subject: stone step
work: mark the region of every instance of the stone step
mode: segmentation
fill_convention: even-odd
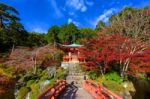
[[[66,77],[66,80],[84,80],[84,77]]]
[[[77,66],[79,65],[75,63],[70,63],[68,68],[68,72],[69,71],[67,76],[66,79],[66,80],[68,84],[72,84],[73,81],[74,83],[74,85],[78,87],[81,87],[82,86],[82,82],[84,79],[84,73],[82,73],[82,69],[81,71]]]
[[[77,72],[73,71],[71,72],[70,70],[68,74],[85,74],[81,72]]]
[[[85,76],[81,73],[69,73],[68,76]]]

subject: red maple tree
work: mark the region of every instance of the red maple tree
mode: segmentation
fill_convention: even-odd
[[[148,48],[149,43],[134,39],[123,36],[119,34],[115,35],[108,36],[104,35],[99,35],[96,39],[92,39],[88,41],[90,42],[84,47],[86,48],[81,49],[81,51],[86,57],[86,61],[94,61],[98,66],[99,64],[100,69],[102,74],[105,73],[106,69],[109,69],[110,65],[109,67],[110,62],[116,61],[115,62],[120,64],[118,68],[121,68],[121,75],[123,75],[127,72],[131,62],[133,61],[131,60],[136,60],[136,57],[132,57],[134,56],[142,51],[143,51]],[[148,55],[147,57],[149,57]]]
[[[129,68],[130,70],[128,73],[134,76],[138,76],[137,73],[150,73],[150,48],[148,49],[144,50],[146,51],[141,51],[141,52],[134,55],[132,57],[131,63]]]

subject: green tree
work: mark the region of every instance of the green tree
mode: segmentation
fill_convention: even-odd
[[[96,31],[90,28],[80,28],[79,32],[80,32],[78,39],[77,37],[77,42],[80,43],[82,43],[83,44],[85,40],[90,39],[96,36]]]
[[[61,43],[72,43],[76,42],[76,40],[79,36],[79,31],[77,27],[72,23],[68,24],[69,25],[65,24],[60,27],[60,34],[59,32],[58,37]]]
[[[96,28],[96,29],[94,30],[99,31],[105,28],[106,26],[106,24],[102,21],[101,20],[97,23]]]
[[[24,28],[22,24],[20,23],[19,22],[20,19],[19,19],[17,15],[19,14],[17,10],[14,8],[10,6],[3,3],[0,3],[0,34],[1,38],[0,36],[1,45],[2,49],[0,49],[1,50],[10,49],[8,48],[12,47],[12,52],[16,44],[17,45],[23,45],[27,38],[27,33]]]
[[[60,28],[60,34],[59,32],[58,37],[61,43],[66,43],[69,39],[68,30],[67,32],[68,25],[67,24],[63,24]]]
[[[96,35],[96,31],[90,28],[80,28],[80,34],[82,38],[87,38],[88,39],[94,37]]]
[[[53,26],[48,30],[47,39],[49,43],[53,43],[55,45],[56,42],[59,42],[58,37],[59,31],[60,33],[60,28],[57,26],[55,25]]]
[[[29,33],[28,40],[27,41],[27,45],[31,47],[34,46],[43,46],[47,44],[47,40],[46,39],[45,34],[43,34],[32,32],[33,33]]]
[[[0,44],[2,49],[0,49],[2,52],[2,50],[4,51],[12,47],[12,52],[16,44],[17,45],[25,45],[25,43],[27,40],[28,34],[24,28],[21,23],[11,22],[13,23],[7,24],[7,28],[1,29],[0,30],[0,38],[1,44]]]
[[[28,34],[26,30],[25,30],[23,25],[21,23],[17,22],[13,22],[7,25],[8,31],[8,35],[10,39],[13,46],[12,49],[12,51],[16,44],[17,45],[24,45],[26,40],[27,40]]]
[[[11,41],[9,36],[8,35],[9,32],[5,29],[0,29],[0,52],[9,51],[7,50],[11,47],[10,46]]]
[[[14,8],[10,6],[3,3],[0,3],[0,28],[5,28],[5,24],[8,23],[16,21],[19,21],[19,18],[16,16],[19,14],[17,10]]]

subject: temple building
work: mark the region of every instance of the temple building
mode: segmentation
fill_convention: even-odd
[[[69,65],[71,63],[77,63],[84,62],[85,61],[85,57],[83,56],[82,55],[79,50],[79,48],[83,47],[83,45],[78,44],[74,43],[73,44],[67,45],[63,45],[61,46],[63,50],[67,53],[63,58],[63,62],[61,63],[61,67],[65,68],[66,69]]]

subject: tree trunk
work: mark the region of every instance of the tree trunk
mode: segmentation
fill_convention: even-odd
[[[36,63],[36,58],[34,61],[34,74],[36,74],[37,68],[36,64],[37,65]]]
[[[4,28],[4,26],[2,17],[0,17],[0,28]]]
[[[54,41],[54,48],[56,48],[56,41]]]
[[[104,74],[103,69],[101,65],[99,64],[101,63],[97,63],[100,69],[100,72],[103,76]]]
[[[103,76],[104,74],[103,69],[100,65],[100,71]]]
[[[123,67],[121,73],[121,77],[125,77],[126,75],[127,69],[128,71],[128,66],[130,62],[130,58],[127,58],[124,64],[123,63]]]
[[[15,44],[13,44],[11,52],[12,54],[14,52]]]
[[[37,55],[37,51],[36,53],[32,58],[33,64],[34,62],[33,70],[33,74],[36,74],[37,70],[37,59],[36,61]]]

